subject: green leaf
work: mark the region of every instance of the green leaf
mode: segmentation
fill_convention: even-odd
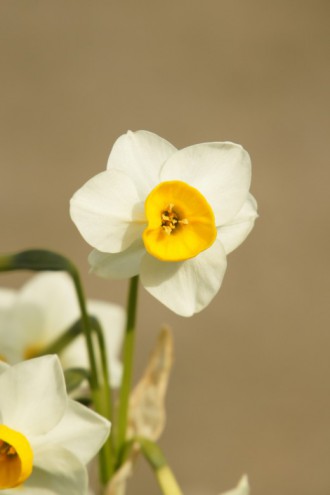
[[[47,250],[39,249],[32,249],[9,255],[0,256],[0,271],[22,270],[23,269],[35,271],[49,270],[52,271],[72,271],[72,263],[62,255]]]

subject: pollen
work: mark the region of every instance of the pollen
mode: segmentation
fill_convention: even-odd
[[[153,256],[163,261],[181,261],[192,258],[212,245],[216,238],[217,233],[213,211],[204,196],[195,188],[181,181],[168,181],[161,183],[152,190],[145,202],[145,209],[148,225],[143,234],[143,239],[146,250]]]
[[[161,213],[161,225],[166,234],[170,234],[181,225],[187,225],[189,221],[185,218],[181,219],[179,215],[174,209],[174,204],[169,204],[167,208]]]
[[[17,455],[17,453],[14,447],[6,442],[0,440],[0,462],[5,457],[12,457]]]

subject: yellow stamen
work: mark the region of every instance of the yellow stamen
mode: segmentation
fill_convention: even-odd
[[[180,218],[177,212],[173,209],[174,205],[173,204],[169,204],[167,208],[161,214],[161,225],[163,229],[167,234],[171,234],[173,230],[177,228],[180,224],[188,224],[188,220],[186,219],[180,219]]]
[[[217,233],[213,211],[204,196],[195,188],[181,181],[169,181],[161,183],[152,190],[145,202],[145,209],[148,225],[143,234],[143,239],[146,250],[155,257],[163,261],[181,261],[194,257],[212,245],[216,238]]]
[[[31,474],[33,466],[33,452],[29,442],[24,435],[4,425],[0,425],[0,490],[5,489],[13,488],[23,483]]]

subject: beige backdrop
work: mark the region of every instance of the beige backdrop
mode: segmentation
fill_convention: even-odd
[[[326,0],[196,0],[170,1],[132,0],[128,1],[0,0],[0,56],[1,62],[0,163],[1,251],[7,252],[35,246],[53,248],[73,258],[80,267],[88,295],[124,303],[127,285],[123,282],[106,282],[89,275],[86,257],[89,250],[69,219],[68,202],[74,191],[93,175],[103,170],[113,141],[129,128],[152,130],[180,147],[202,141],[229,140],[241,143],[251,153],[253,164],[253,192],[259,202],[260,218],[248,241],[229,257],[229,266],[221,292],[204,312],[190,319],[178,318],[141,290],[137,348],[136,373],[140,371],[161,323],[170,322],[175,335],[176,359],[167,403],[169,417],[162,445],[187,495],[214,495],[234,485],[245,471],[249,474],[253,495],[330,495],[330,429],[329,226],[329,146],[327,141],[329,125],[329,25],[330,3]],[[132,495],[160,493],[144,462],[140,462],[137,476],[130,485]],[[2,275],[1,284],[17,287],[28,275]]]

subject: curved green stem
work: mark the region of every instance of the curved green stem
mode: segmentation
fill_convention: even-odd
[[[94,349],[92,338],[92,328],[90,323],[90,319],[87,311],[84,293],[79,274],[75,266],[69,261],[69,273],[73,281],[76,291],[81,313],[83,326],[83,333],[85,337],[91,371],[91,383],[92,389],[97,390],[100,386],[98,377],[97,364]]]
[[[107,351],[104,337],[103,330],[97,318],[93,316],[89,316],[92,328],[95,331],[98,343],[98,347],[100,355],[102,371],[103,381],[104,386],[107,386],[107,392],[106,396],[108,399],[105,404],[108,409],[108,413],[106,417],[110,420],[112,420],[112,397],[110,383],[111,383],[110,376],[110,372],[108,364]]]
[[[155,443],[149,440],[144,438],[139,437],[136,439],[139,443],[143,454],[147,460],[154,471],[159,485],[164,495],[184,495],[180,488],[175,478],[173,473],[170,468],[164,455],[159,446]]]
[[[133,370],[133,362],[135,334],[135,328],[137,304],[138,286],[138,276],[131,278],[130,285],[127,306],[127,317],[125,337],[123,351],[123,359],[124,369],[122,382],[120,390],[119,401],[118,427],[117,436],[117,451],[119,453],[125,442],[127,429],[128,410]]]

